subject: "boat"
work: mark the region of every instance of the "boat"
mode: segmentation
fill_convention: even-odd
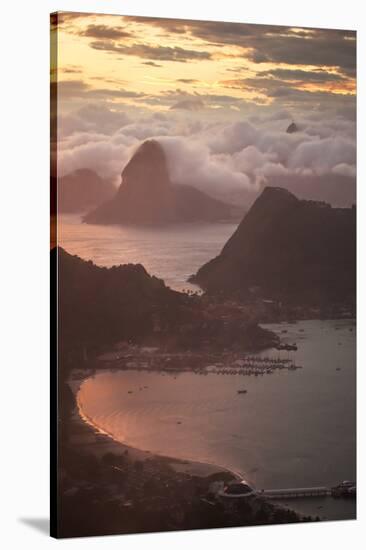
[[[275,348],[279,351],[283,350],[290,351],[297,351],[297,349],[298,349],[296,344],[280,344]]]
[[[247,392],[247,390],[237,390],[237,393],[240,394],[246,394]]]
[[[346,497],[355,498],[356,496],[357,489],[356,488],[356,482],[354,481],[343,481],[338,485],[336,486],[331,488],[331,493],[333,497],[337,498],[342,497]]]

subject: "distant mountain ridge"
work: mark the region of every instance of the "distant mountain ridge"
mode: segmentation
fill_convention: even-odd
[[[175,185],[171,182],[164,150],[158,141],[152,139],[146,141],[139,147],[122,172],[122,182],[115,196],[87,214],[84,218],[85,223],[102,224],[121,224],[125,223],[138,224],[165,224],[178,222],[211,221],[230,218],[232,213],[233,207],[209,196],[196,188],[186,185]]]
[[[264,297],[301,303],[318,303],[354,299],[356,286],[356,208],[336,209],[325,203],[301,200],[287,190],[279,187],[267,187],[257,199],[219,255],[201,267],[190,280],[210,292],[231,294],[240,293],[248,296],[254,292]]]
[[[58,211],[66,213],[86,212],[90,209],[98,205],[112,197],[115,191],[115,188],[112,183],[100,177],[97,173],[90,169],[82,168],[69,173],[58,179],[57,192],[57,203]]]

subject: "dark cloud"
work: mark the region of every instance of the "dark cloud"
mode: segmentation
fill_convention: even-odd
[[[142,64],[149,66],[161,68],[159,67],[162,67],[162,65],[154,62],[152,61],[145,61],[147,62],[142,62]]]
[[[103,83],[114,84],[120,86],[125,84],[129,81],[118,78],[107,78],[103,76],[97,75],[93,76],[88,77],[92,80],[102,81]]]
[[[241,98],[226,94],[203,94],[205,95],[201,95],[201,96],[214,103],[231,104],[237,104],[241,103],[243,104],[247,102]]]
[[[174,104],[169,108],[174,109],[179,109],[193,111],[199,110],[205,107],[205,105],[202,99],[198,97],[192,97],[194,98],[184,99],[179,101]]]
[[[309,28],[305,29],[280,26],[257,25],[225,22],[198,21],[129,17],[134,21],[159,27],[170,33],[185,33],[199,38],[209,43],[219,45],[223,44],[240,46],[249,50],[249,58],[253,61],[259,63],[267,62],[338,67],[354,77],[356,65],[356,35],[355,31]]]
[[[258,77],[226,80],[220,83],[228,88],[242,90],[246,92],[262,94],[265,97],[280,104],[283,104],[288,106],[296,104],[300,107],[302,103],[307,109],[311,107],[315,109],[340,109],[348,105],[350,106],[355,105],[356,99],[352,93],[336,93],[331,90],[311,90],[300,87],[307,82],[312,82],[321,83],[310,75],[309,80],[297,81],[285,80],[287,75],[283,74],[284,79],[266,77],[262,76]],[[260,98],[256,98],[254,102],[258,103]],[[294,72],[297,74],[299,71],[290,71],[290,73]],[[268,74],[272,73],[269,70]],[[300,71],[306,73],[306,71]]]
[[[145,44],[136,43],[129,46],[111,42],[103,41],[95,41],[90,44],[91,47],[98,50],[102,50],[125,55],[130,55],[138,57],[162,61],[174,61],[183,62],[207,59],[211,59],[211,53],[204,51],[199,51],[187,49],[181,47],[157,46],[152,46]]]
[[[178,89],[174,90],[166,90],[162,92],[157,96],[149,96],[146,100],[147,103],[152,104],[167,105],[171,110],[182,109],[193,111],[218,105],[225,106],[245,104],[248,102],[240,98],[227,94],[208,94],[190,93],[184,90]]]
[[[62,69],[62,72],[70,74],[75,74],[80,73],[82,72],[82,68],[79,66],[67,66]]]
[[[82,97],[88,99],[102,99],[125,98],[138,98],[143,97],[146,95],[121,88],[117,89],[101,88],[97,88],[95,89],[85,82],[81,80],[68,80],[50,84],[53,89],[57,88],[58,95],[60,99],[66,99]]]
[[[279,68],[266,71],[258,72],[257,75],[259,77],[272,76],[283,80],[284,81],[288,81],[317,82],[335,82],[344,81],[345,79],[344,75],[339,74],[321,70],[315,71],[310,71],[298,69],[283,69]]]
[[[297,102],[314,102],[321,101],[325,103],[328,103],[332,101],[341,103],[348,102],[355,103],[355,96],[350,94],[331,94],[325,91],[311,91],[288,87],[287,85],[279,85],[278,87],[274,86],[273,89],[267,89],[267,95],[273,98],[287,98]]]
[[[99,24],[99,25],[94,24],[90,24],[86,29],[81,31],[79,34],[83,36],[90,37],[99,40],[106,40],[110,39],[112,40],[116,40],[128,37],[131,37],[131,33],[120,27],[112,27],[104,25]]]
[[[145,94],[123,89],[115,89],[103,88],[101,89],[93,89],[89,90],[89,94],[95,97],[116,98],[141,98],[145,96]]]
[[[140,16],[125,16],[125,20],[128,20],[136,23],[143,24],[147,24],[161,28],[166,31],[178,34],[183,34],[187,32],[186,25],[188,23],[192,22],[178,19],[170,19],[156,18]]]
[[[77,97],[84,93],[89,89],[89,85],[85,82],[81,80],[68,80],[66,81],[62,81],[51,83],[51,92],[54,91],[61,95],[65,97]]]
[[[188,84],[198,83],[199,81],[196,79],[185,78],[181,78],[176,80],[178,82]]]
[[[342,31],[320,31],[315,31],[309,38],[300,38],[293,34],[283,35],[279,32],[269,35],[265,34],[251,39],[248,44],[251,49],[249,56],[250,59],[258,63],[267,62],[292,64],[299,65],[312,65],[336,67],[341,69],[346,69],[351,72],[356,70],[356,42],[350,37]]]

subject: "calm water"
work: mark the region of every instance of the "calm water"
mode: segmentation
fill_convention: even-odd
[[[188,277],[197,271],[203,264],[217,255],[238,225],[232,223],[196,224],[187,224],[175,225],[165,228],[122,226],[107,226],[82,224],[78,215],[61,215],[59,219],[58,230],[59,244],[72,254],[76,254],[82,258],[106,267],[127,263],[142,263],[149,273],[164,279],[167,285],[177,290],[198,288],[186,282]]]
[[[258,488],[277,488],[309,486],[332,486],[345,479],[356,478],[355,437],[356,422],[355,415],[355,327],[353,321],[304,321],[292,324],[267,325],[286,341],[297,342],[296,362],[304,367],[298,371],[284,371],[261,377],[223,376],[213,374],[201,376],[190,373],[182,373],[175,377],[167,374],[128,371],[101,373],[83,382],[79,395],[84,412],[100,427],[112,433],[115,438],[142,449],[183,458],[216,463],[238,471]],[[331,519],[355,517],[355,502],[324,498],[291,501],[291,506],[303,511]],[[245,395],[237,395],[237,389],[248,389]]]

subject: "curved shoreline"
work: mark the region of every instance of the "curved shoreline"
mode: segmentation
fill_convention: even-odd
[[[123,442],[115,438],[113,434],[102,428],[91,419],[83,410],[81,401],[79,396],[81,385],[90,377],[85,377],[80,382],[77,389],[73,390],[75,397],[78,420],[82,422],[84,426],[88,426],[96,434],[104,436],[108,438],[112,446],[116,446],[116,453],[127,450],[138,456],[135,458],[144,459],[154,457],[161,459],[169,463],[173,468],[178,470],[177,465],[187,466],[187,468],[179,468],[180,472],[184,471],[189,474],[205,477],[215,473],[225,472],[230,474],[236,479],[246,479],[241,473],[226,467],[210,462],[197,460],[190,458],[183,458],[166,455],[132,446],[127,442]],[[197,471],[201,469],[201,472]]]

